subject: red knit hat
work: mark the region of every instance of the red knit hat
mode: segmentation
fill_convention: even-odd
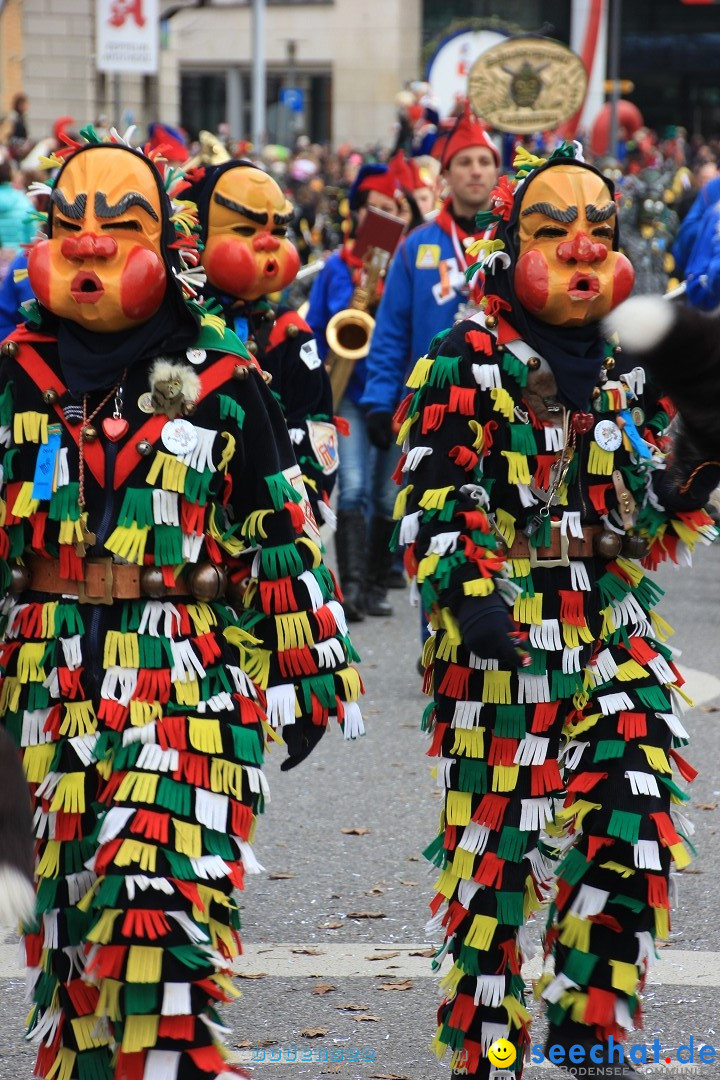
[[[466,102],[464,110],[453,128],[449,133],[442,149],[441,159],[441,166],[443,170],[447,168],[453,156],[462,150],[472,147],[480,146],[488,148],[493,154],[496,165],[500,166],[500,156],[498,150],[489,135],[485,124],[481,121],[471,112],[469,102]]]
[[[379,192],[394,200],[399,185],[397,180],[386,164],[364,164],[360,169],[349,193],[349,201],[351,209],[357,209],[356,203],[359,192]]]
[[[415,158],[405,158],[400,149],[389,162],[389,169],[396,181],[397,186],[408,192],[412,192],[423,187],[434,188],[435,178],[427,168],[420,166]]]

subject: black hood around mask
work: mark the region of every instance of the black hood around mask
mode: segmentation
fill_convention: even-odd
[[[59,318],[40,304],[41,331],[57,335],[60,364],[68,390],[74,396],[110,387],[119,381],[124,370],[157,355],[184,351],[196,342],[199,332],[199,320],[185,302],[181,286],[174,275],[182,269],[178,250],[171,247],[177,236],[171,220],[171,204],[156,168],[141,152],[119,144],[92,144],[77,151],[61,168],[56,179],[57,184],[69,162],[82,153],[88,153],[100,148],[119,153],[129,153],[141,159],[155,179],[159,193],[162,218],[161,250],[167,273],[167,286],[164,298],[157,312],[146,322],[125,330],[102,333],[90,330],[71,320]],[[52,237],[52,210],[48,217],[48,237]]]
[[[602,334],[600,320],[577,327],[558,326],[543,322],[522,306],[515,293],[514,277],[518,251],[518,227],[521,204],[528,189],[538,175],[555,167],[572,165],[585,169],[602,178],[614,199],[614,184],[595,167],[572,157],[559,155],[534,170],[516,192],[511,216],[507,222],[500,219],[494,237],[505,242],[505,251],[510,259],[510,265],[486,276],[484,292],[487,296],[496,295],[510,304],[510,310],[503,314],[522,339],[546,359],[551,368],[557,384],[559,397],[566,406],[573,410],[585,411],[589,406],[592,391],[598,380],[605,355],[605,339]],[[617,251],[619,238],[616,214],[613,249]]]

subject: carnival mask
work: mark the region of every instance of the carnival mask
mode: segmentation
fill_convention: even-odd
[[[609,189],[601,176],[582,166],[567,164],[546,169],[528,182],[522,197],[518,229],[519,248],[514,277],[515,292],[520,303],[537,318],[552,325],[577,326],[598,320],[628,297],[633,285],[634,272],[629,260],[613,248],[616,226],[616,206]]]
[[[99,146],[79,153],[62,169],[51,197],[50,238],[36,244],[29,253],[28,273],[31,286],[40,303],[58,317],[70,320],[98,334],[126,330],[149,320],[159,308],[166,292],[167,272],[162,252],[163,223],[159,187],[150,165],[134,154],[117,148]]]
[[[212,191],[207,212],[207,235],[202,260],[209,282],[223,293],[244,300],[254,300],[268,293],[280,291],[295,278],[300,264],[299,257],[291,241],[286,238],[287,228],[293,216],[292,207],[273,178],[259,169],[249,166],[239,166],[222,172]]]

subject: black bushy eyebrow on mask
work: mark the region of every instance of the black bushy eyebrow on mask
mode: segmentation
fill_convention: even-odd
[[[294,216],[293,210],[286,214],[273,213],[274,224],[277,226],[284,226],[290,224]]]
[[[606,221],[616,214],[616,206],[614,202],[610,202],[600,207],[593,204],[587,204],[585,208],[586,212],[587,220],[592,223],[598,223]]]
[[[577,206],[570,206],[565,209],[562,209],[547,202],[539,202],[528,207],[521,212],[522,217],[535,213],[539,213],[551,219],[559,222],[568,224],[574,222],[578,216],[578,210]]]
[[[253,211],[241,204],[219,193],[215,193],[212,198],[216,203],[239,214],[260,225],[268,225],[268,214],[265,212],[259,212]]]
[[[158,215],[148,200],[141,194],[137,192],[130,192],[126,194],[115,204],[108,204],[106,195],[98,190],[95,194],[94,207],[96,216],[100,218],[114,218],[124,213],[132,206],[138,206],[145,210],[155,222],[159,221]]]
[[[73,202],[69,203],[65,198],[61,191],[56,188],[52,192],[50,197],[52,202],[61,213],[73,220],[81,220],[85,215],[87,196],[85,193],[78,194]]]

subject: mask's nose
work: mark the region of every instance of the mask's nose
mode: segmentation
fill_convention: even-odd
[[[254,237],[253,242],[253,247],[256,252],[272,252],[277,250],[280,246],[280,239],[267,232],[262,232]]]
[[[61,252],[64,257],[73,261],[80,261],[87,258],[101,258],[108,259],[115,255],[118,249],[117,241],[111,236],[97,235],[93,233],[83,233],[77,236],[64,238],[61,245]]]
[[[557,257],[568,264],[579,262],[589,264],[605,261],[608,251],[604,244],[595,242],[583,232],[579,232],[572,240],[567,240],[560,243],[557,248]]]

